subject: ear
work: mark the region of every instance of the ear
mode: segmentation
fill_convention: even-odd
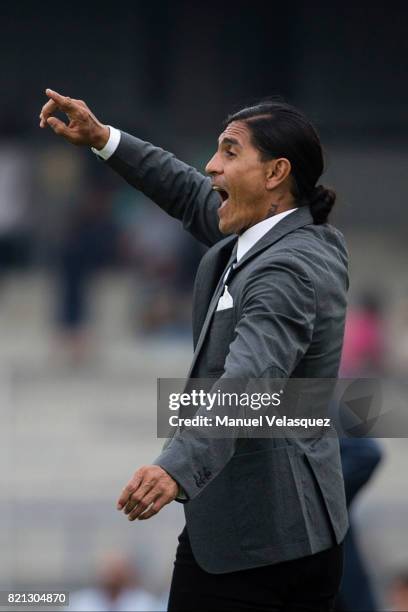
[[[290,161],[286,158],[280,158],[269,161],[266,165],[266,190],[273,190],[282,183],[283,183],[290,174],[291,170],[291,165]]]

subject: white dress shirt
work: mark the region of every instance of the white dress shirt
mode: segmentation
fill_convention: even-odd
[[[118,129],[111,126],[106,126],[110,129],[110,134],[109,138],[107,142],[103,148],[99,150],[92,147],[91,150],[105,161],[111,157],[116,150],[120,142],[121,137],[121,133]]]
[[[237,251],[237,262],[239,262],[242,257],[273,227],[286,216],[298,209],[293,207],[292,209],[282,212],[261,221],[245,230],[238,238]]]

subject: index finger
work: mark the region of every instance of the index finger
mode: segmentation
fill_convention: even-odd
[[[57,107],[64,111],[71,110],[74,106],[73,101],[68,97],[62,95],[55,91],[51,89],[47,88],[45,91],[46,95],[52,100],[53,100]]]

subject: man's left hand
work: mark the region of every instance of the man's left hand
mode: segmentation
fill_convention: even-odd
[[[122,510],[127,515],[129,520],[133,521],[137,518],[141,520],[147,519],[158,513],[164,506],[174,500],[178,493],[179,487],[176,481],[162,468],[156,465],[150,465],[139,468],[124,488],[117,502],[117,509]]]

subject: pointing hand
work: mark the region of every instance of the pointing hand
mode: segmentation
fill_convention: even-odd
[[[93,114],[84,101],[73,99],[62,95],[50,89],[46,89],[45,92],[49,99],[47,103],[43,106],[40,115],[40,128],[50,126],[57,135],[61,136],[71,143],[77,145],[83,145],[93,147],[99,150],[103,148],[108,141],[110,132],[108,126],[102,124]],[[61,111],[67,115],[68,124],[52,115],[57,111]]]

